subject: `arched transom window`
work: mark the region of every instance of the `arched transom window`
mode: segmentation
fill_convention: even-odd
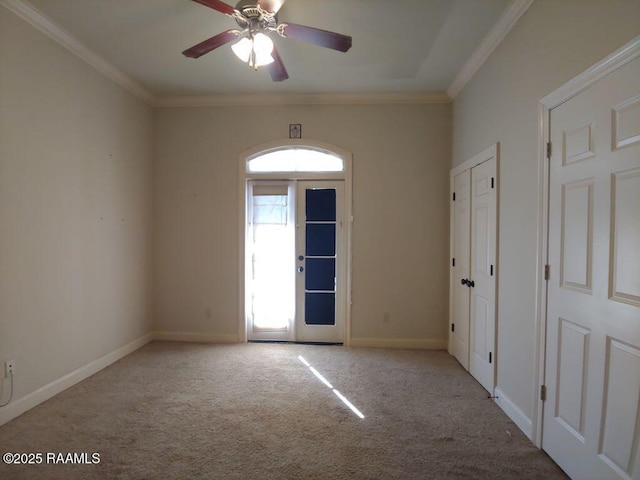
[[[340,157],[330,152],[310,147],[285,147],[256,155],[247,159],[246,169],[247,173],[304,172],[343,172],[345,167],[343,158]]]

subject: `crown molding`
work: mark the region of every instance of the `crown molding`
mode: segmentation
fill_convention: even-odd
[[[359,94],[249,94],[227,95],[193,96],[170,96],[160,97],[154,102],[154,106],[164,108],[187,107],[247,106],[272,106],[295,105],[354,105],[377,104],[437,104],[450,103],[451,99],[445,92],[420,92],[418,93],[381,93]]]
[[[46,16],[25,0],[0,0],[0,4],[58,43],[116,83],[149,105],[156,103],[157,97],[131,77],[86,46],[78,39]]]
[[[460,70],[446,91],[450,98],[454,99],[475,74],[516,23],[528,9],[535,0],[513,0],[471,56]]]
[[[150,106],[164,108],[187,107],[242,106],[324,105],[407,104],[445,104],[451,102],[452,97],[445,92],[420,92],[362,93],[310,94],[245,94],[189,96],[160,96],[152,93],[134,79],[85,45],[81,41],[38,10],[26,0],[0,0],[0,4],[71,52],[85,62]]]

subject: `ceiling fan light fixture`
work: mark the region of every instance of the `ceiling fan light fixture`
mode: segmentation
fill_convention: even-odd
[[[289,38],[346,53],[352,46],[352,38],[346,35],[293,23],[277,23],[277,13],[286,0],[239,0],[235,8],[221,0],[192,0],[196,2],[233,18],[240,29],[231,29],[220,33],[193,46],[182,52],[185,57],[198,58],[220,47],[237,41],[232,47],[233,52],[244,63],[256,70],[261,66],[269,65],[268,71],[273,82],[280,82],[290,78],[281,57],[269,35],[275,33],[284,38]]]
[[[243,37],[231,47],[235,55],[242,61],[249,64],[249,66],[255,68],[273,63],[275,59],[271,56],[274,46],[273,41],[266,35],[262,33],[258,33],[250,37]]]

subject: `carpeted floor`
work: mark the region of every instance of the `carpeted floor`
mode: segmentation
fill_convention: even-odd
[[[215,345],[154,342],[0,428],[0,452],[43,452],[41,465],[7,465],[0,462],[0,479],[368,479],[566,479],[561,470],[528,440],[447,352],[438,352],[276,344]],[[79,465],[47,462],[46,453],[86,453],[90,463],[98,452],[100,463]],[[366,416],[361,420],[298,359],[299,354]]]

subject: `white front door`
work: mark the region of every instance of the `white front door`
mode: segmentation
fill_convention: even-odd
[[[346,308],[346,254],[344,181],[324,181],[252,181],[247,184],[247,218],[246,227],[247,265],[245,290],[248,340],[300,341],[326,343],[343,343]]]
[[[544,406],[542,447],[572,478],[600,480],[617,479],[640,480],[640,65],[640,60],[636,59],[598,82],[585,91],[550,112],[552,155],[550,160],[549,217],[549,260],[551,275],[548,286],[546,365],[545,380],[548,395]]]
[[[297,341],[343,343],[344,321],[346,313],[346,266],[344,261],[346,249],[345,238],[344,199],[344,181],[300,181],[297,185],[296,240],[296,302],[295,337]]]
[[[451,307],[452,311],[451,320],[451,329],[452,353],[465,369],[469,370],[469,314],[470,296],[467,282],[470,277],[470,216],[471,201],[470,186],[471,170],[467,169],[453,178],[453,190],[455,197],[452,201],[452,227],[451,231],[452,239],[452,274],[450,287],[452,298]]]
[[[494,157],[471,169],[471,260],[468,286],[470,291],[470,338],[469,371],[491,395],[495,385],[495,305],[496,301],[495,288],[495,268],[497,224],[496,205],[496,158]]]

